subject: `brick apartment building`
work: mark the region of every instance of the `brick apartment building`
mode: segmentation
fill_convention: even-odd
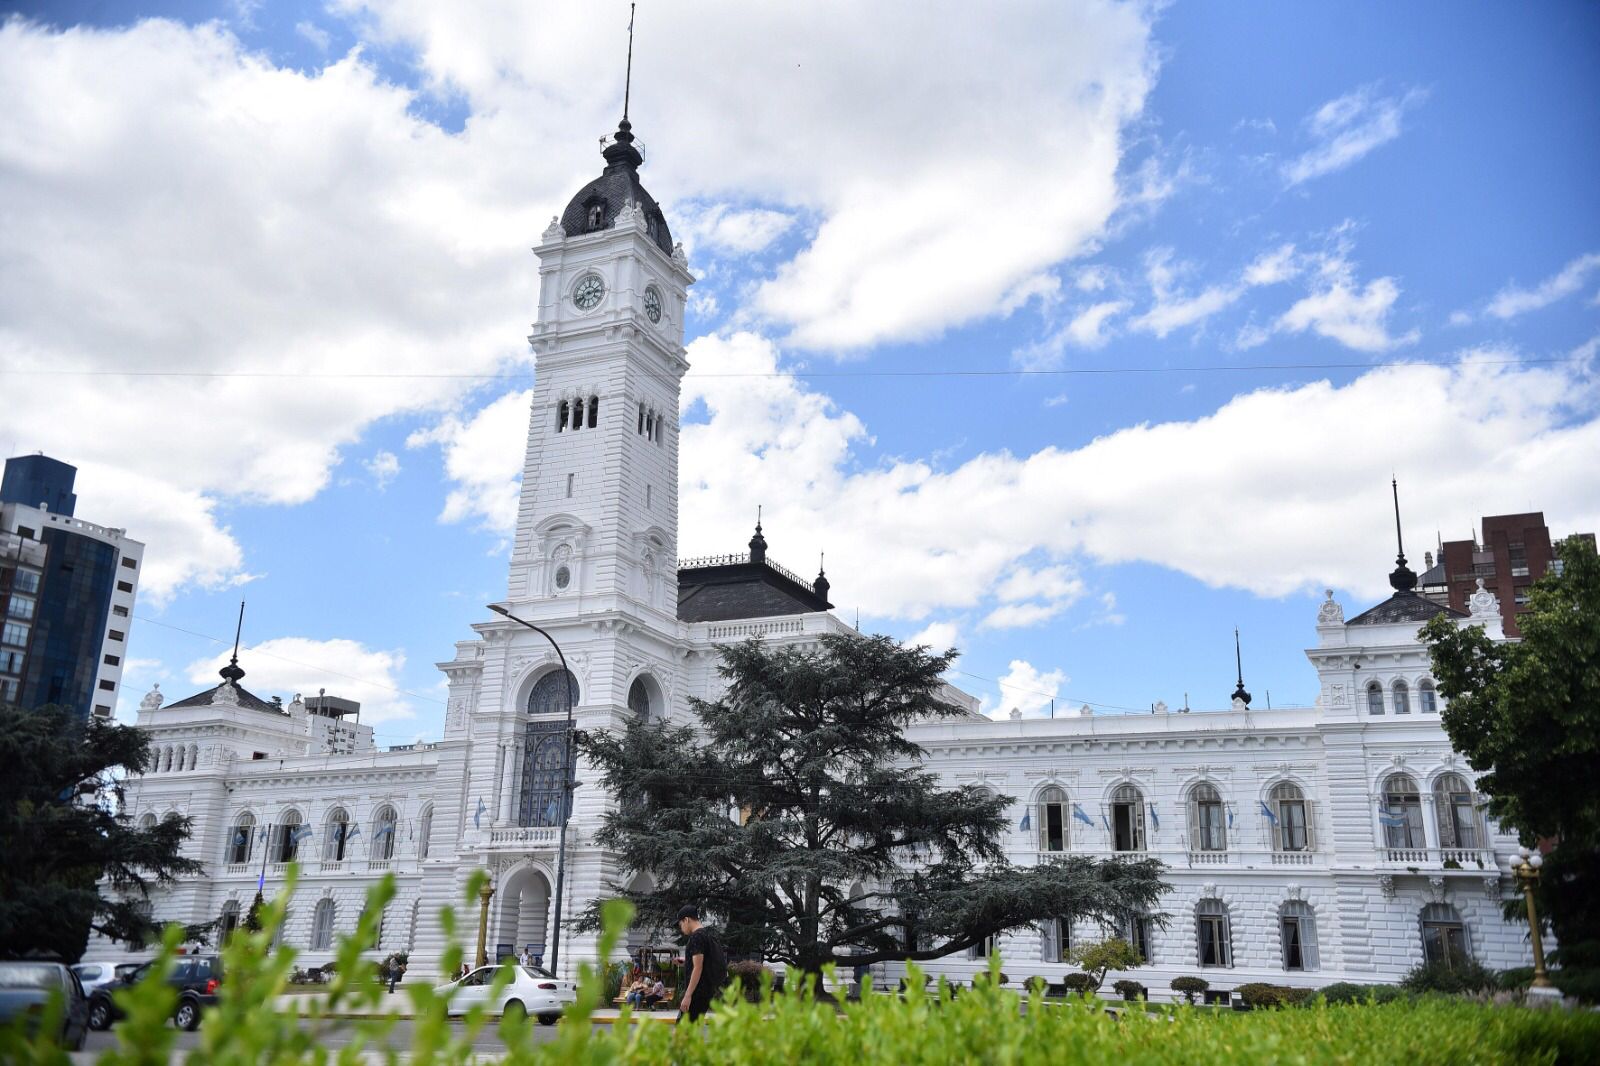
[[[1527,608],[1529,587],[1546,573],[1556,558],[1556,546],[1542,512],[1482,517],[1480,541],[1464,540],[1441,543],[1437,557],[1429,553],[1426,560],[1427,568],[1421,579],[1421,591],[1429,599],[1465,612],[1478,578],[1484,579],[1486,589],[1497,596],[1507,637],[1521,637],[1517,616]],[[1573,534],[1594,543],[1594,533]]]

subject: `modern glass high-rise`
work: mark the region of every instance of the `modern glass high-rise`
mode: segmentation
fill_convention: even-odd
[[[0,701],[31,708],[53,703],[74,708],[81,714],[110,717],[115,709],[144,545],[127,537],[126,530],[89,523],[75,517],[75,467],[40,454],[8,459],[0,483]]]

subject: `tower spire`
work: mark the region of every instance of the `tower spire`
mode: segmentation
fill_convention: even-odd
[[[1247,706],[1251,700],[1251,694],[1245,689],[1242,674],[1242,656],[1239,631],[1236,626],[1235,631],[1237,686],[1230,699],[1242,701]]]
[[[623,122],[627,122],[628,118],[631,93],[631,59],[634,28],[635,4],[630,2],[630,20],[628,30],[628,41]]]
[[[764,562],[766,554],[767,542],[763,534],[761,519],[761,508],[758,504],[758,518],[754,534],[749,542],[750,561],[754,563]]]
[[[1398,497],[1397,478],[1392,478],[1391,483],[1393,496],[1397,544],[1396,570],[1392,571],[1389,579],[1392,587],[1398,592],[1411,592],[1417,584],[1417,576],[1407,565],[1407,561],[1403,551],[1403,542]]]
[[[238,664],[238,654],[242,632],[242,625],[245,608],[245,602],[242,598],[236,628],[236,639],[229,665],[221,669],[218,673],[228,682],[236,683],[245,676],[245,672]]]

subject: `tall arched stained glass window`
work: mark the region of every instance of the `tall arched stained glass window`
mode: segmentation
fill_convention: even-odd
[[[567,714],[569,693],[572,706],[578,703],[578,688],[576,680],[569,671],[564,674],[567,681],[568,693],[563,693],[562,683],[563,671],[557,669],[546,674],[532,687],[527,702],[528,715]]]

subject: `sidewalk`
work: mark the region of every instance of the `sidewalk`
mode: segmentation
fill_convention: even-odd
[[[325,1016],[344,1018],[386,1018],[400,1020],[414,1020],[415,1012],[408,997],[401,992],[385,995],[376,1007],[359,1009],[346,1007]],[[314,993],[279,995],[273,1002],[278,1013],[302,1013],[313,1004],[325,1004],[325,997]],[[636,1021],[676,1022],[677,1010],[659,1010],[651,1012],[633,1012],[632,1017]],[[610,1006],[595,1010],[591,1017],[595,1024],[613,1024],[621,1018],[621,1010]]]

